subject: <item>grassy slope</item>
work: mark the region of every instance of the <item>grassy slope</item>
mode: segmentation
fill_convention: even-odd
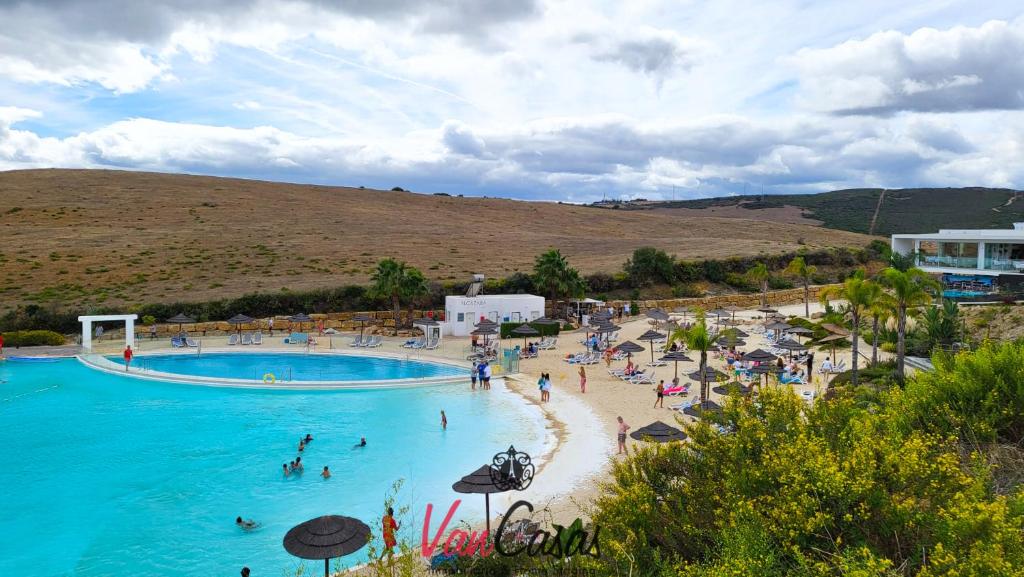
[[[876,224],[875,234],[912,233],[932,232],[941,228],[1008,228],[1011,223],[1024,221],[1024,198],[1003,206],[1019,192],[1005,189],[971,188],[926,188],[888,190]],[[821,221],[825,227],[862,233],[866,233],[875,210],[881,189],[849,189],[810,195],[767,195],[763,202],[755,195],[648,204],[644,207],[699,209],[713,207],[733,206],[739,204],[755,213],[758,209],[794,206],[803,210],[806,217]]]
[[[684,258],[717,258],[735,255],[774,254],[798,249],[801,237],[808,248],[867,245],[868,237],[810,226],[731,218],[677,217],[652,212],[600,211],[581,206],[456,197],[193,176],[95,170],[32,170],[0,172],[0,225],[0,311],[25,303],[57,304],[72,307],[106,304],[204,300],[253,292],[366,283],[378,259],[392,255],[418,267],[433,280],[466,280],[473,271],[500,278],[516,271],[530,271],[536,254],[550,247],[559,247],[582,272],[616,272],[635,248],[651,244]]]

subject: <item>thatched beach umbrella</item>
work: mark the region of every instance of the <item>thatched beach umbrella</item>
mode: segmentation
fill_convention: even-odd
[[[798,340],[800,335],[808,335],[813,334],[813,330],[803,327],[799,326],[795,326],[783,332],[792,335],[797,335]]]
[[[727,377],[728,375],[709,366],[705,366],[704,373],[706,382],[714,382],[719,380],[720,378]],[[697,381],[701,381],[702,372],[698,370],[686,375],[692,380]]]
[[[712,388],[712,391],[723,396],[728,396],[734,393],[736,393],[742,396],[750,396],[752,393],[752,388],[744,386],[743,384],[737,381],[734,381],[721,385]]]
[[[283,546],[290,554],[303,559],[324,560],[325,577],[330,575],[329,563],[330,559],[344,556],[356,552],[365,546],[370,538],[370,528],[360,520],[350,517],[331,515],[312,519],[294,527],[287,532],[283,540]]]
[[[646,349],[642,346],[637,344],[630,341],[626,341],[615,346],[616,349],[627,353],[627,359],[631,358],[631,354],[641,352]]]
[[[722,316],[730,316],[730,312],[727,310],[719,308],[720,309],[715,309],[708,311],[707,315],[712,315],[716,317],[716,324],[720,324]]]
[[[365,324],[368,323],[373,322],[374,319],[368,315],[363,313],[358,313],[352,317],[352,320],[360,323],[360,342],[362,342],[364,331]]]
[[[637,440],[661,443],[685,440],[687,437],[685,433],[679,429],[666,424],[660,420],[640,428],[630,433],[631,437]]]
[[[226,321],[230,324],[235,325],[238,331],[240,335],[242,325],[247,324],[254,322],[254,319],[243,314],[239,314],[234,316]]]
[[[756,350],[746,353],[742,356],[742,360],[762,363],[774,361],[777,356],[762,349],[756,349]]]
[[[659,322],[664,322],[669,320],[669,316],[667,312],[659,308],[654,308],[656,309],[651,309],[646,312],[647,317]]]
[[[654,330],[648,330],[648,331],[639,336],[637,340],[645,341],[649,341],[649,346],[651,353],[651,363],[655,362],[654,361],[654,352],[653,341],[660,340],[667,336]]]
[[[834,362],[835,357],[836,343],[847,339],[847,337],[843,335],[839,334],[834,334],[823,338],[818,341],[819,345],[823,343],[831,343],[832,358]]]
[[[469,334],[472,336],[483,336],[485,345],[489,342],[489,337],[498,334],[498,328],[495,326],[490,326],[476,329]]]
[[[489,495],[493,493],[501,493],[509,490],[508,484],[502,487],[495,484],[493,475],[497,474],[486,464],[463,478],[452,485],[453,490],[459,493],[468,494],[485,494],[486,525],[488,534],[491,535],[490,526],[490,518]]]
[[[178,324],[179,329],[178,333],[180,334],[182,331],[182,324],[191,324],[197,322],[192,318],[187,316],[182,313],[180,313],[164,321],[169,324]]]
[[[844,327],[831,323],[825,323],[821,325],[821,326],[830,332],[836,334],[846,336],[848,336],[852,333]]]
[[[767,374],[777,374],[780,372],[778,368],[768,363],[763,363],[749,369],[751,373],[757,375],[765,375],[765,381],[767,381]]]
[[[707,413],[722,413],[722,406],[708,399],[702,403],[697,403],[683,410],[684,414],[692,416],[696,418],[702,418]]]
[[[682,306],[674,309],[673,312],[677,314],[682,314],[685,323],[686,316],[689,312],[693,312],[691,308],[686,306]]]
[[[795,351],[806,351],[808,347],[797,342],[792,340],[787,339],[783,339],[776,343],[777,347],[790,351],[790,358],[792,358],[792,353]]]
[[[313,320],[311,317],[304,313],[300,313],[287,317],[290,323],[299,323],[299,332],[301,332],[305,322],[312,322]]]
[[[523,347],[525,349],[527,345],[527,338],[530,336],[537,336],[541,333],[536,329],[525,323],[511,331],[511,334],[519,336],[523,336],[524,340]]]
[[[660,360],[665,361],[673,361],[675,364],[674,371],[675,378],[678,378],[678,362],[682,361],[689,362],[693,360],[680,350],[675,351],[670,351],[663,355]]]
[[[735,323],[735,313],[745,310],[742,308],[734,305],[731,305],[724,307],[721,309],[730,313],[732,322]]]

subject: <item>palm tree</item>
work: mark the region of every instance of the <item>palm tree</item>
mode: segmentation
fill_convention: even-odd
[[[757,264],[746,272],[747,278],[754,282],[758,283],[761,293],[761,303],[762,307],[767,307],[767,297],[769,274],[767,266],[762,262],[758,262]]]
[[[703,311],[697,310],[696,315],[696,322],[689,328],[681,327],[671,334],[666,344],[666,348],[670,347],[673,342],[680,341],[685,343],[691,351],[700,351],[700,402],[703,407],[709,395],[709,385],[707,379],[706,371],[708,356],[708,351],[713,347],[713,340],[707,326]]]
[[[797,256],[790,262],[785,270],[786,273],[799,278],[802,283],[804,289],[805,317],[810,318],[809,307],[809,287],[812,276],[817,272],[817,267],[813,265],[808,265],[803,256]]]
[[[418,269],[414,267],[407,267],[407,272],[402,281],[402,285],[400,289],[400,296],[407,302],[408,308],[408,321],[411,325],[413,317],[413,310],[416,304],[422,302],[423,298],[430,293],[429,283],[423,273]]]
[[[906,324],[908,310],[930,303],[932,299],[930,290],[938,291],[940,287],[938,282],[921,269],[915,268],[903,271],[890,267],[881,272],[881,282],[889,291],[889,296],[897,321],[897,376],[902,382],[905,377],[904,371]]]
[[[535,285],[539,291],[546,294],[554,301],[561,297],[577,297],[582,296],[586,289],[586,283],[575,268],[571,267],[568,262],[561,254],[559,250],[552,249],[537,256],[535,263],[533,279]]]
[[[873,287],[876,283],[865,279],[863,269],[855,272],[851,277],[847,278],[841,286],[833,286],[829,287],[821,293],[821,299],[824,304],[831,297],[847,300],[846,311],[851,320],[851,343],[852,347],[851,382],[855,388],[858,383],[858,350],[860,322],[863,314],[870,306],[877,293]]]
[[[878,358],[879,340],[881,324],[887,322],[891,315],[892,308],[892,304],[887,293],[885,293],[883,287],[876,283],[872,283],[871,287],[872,295],[872,302],[868,309],[872,319],[872,347],[871,362],[872,366],[878,365]]]
[[[387,258],[378,262],[377,269],[372,276],[373,285],[370,289],[370,294],[379,298],[386,298],[391,300],[396,327],[399,321],[401,302],[403,298],[416,298],[426,292],[426,279],[419,270],[406,264],[391,258]]]

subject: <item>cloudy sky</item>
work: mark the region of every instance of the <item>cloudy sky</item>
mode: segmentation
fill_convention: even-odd
[[[209,174],[280,180],[579,202],[606,197],[684,198],[750,192],[809,192],[861,186],[1024,186],[1024,8],[1018,0],[893,2],[889,1],[639,0],[608,2],[565,0],[315,0],[284,2],[241,0],[0,0],[0,170],[37,167],[102,167]]]

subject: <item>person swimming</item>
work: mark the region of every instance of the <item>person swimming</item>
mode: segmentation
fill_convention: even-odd
[[[324,466],[321,475],[324,479],[329,479],[331,476],[328,466]]]
[[[304,443],[308,445],[308,444],[314,440],[312,436],[311,435],[307,433],[304,439],[303,438]]]
[[[289,464],[283,464],[283,472],[285,477],[287,477],[290,475]]]
[[[293,470],[293,472],[300,472],[300,473],[304,470],[304,466],[301,462],[301,457],[297,457],[294,463]]]
[[[353,446],[353,448],[358,448],[365,447],[367,444],[365,437],[361,437],[361,442]]]
[[[300,439],[300,441],[298,445],[298,452],[300,452],[300,453],[304,451],[305,445],[304,441]]]
[[[247,520],[243,520],[241,516],[236,517],[236,526],[237,526],[246,531],[249,531],[258,528],[258,523],[251,519]]]

